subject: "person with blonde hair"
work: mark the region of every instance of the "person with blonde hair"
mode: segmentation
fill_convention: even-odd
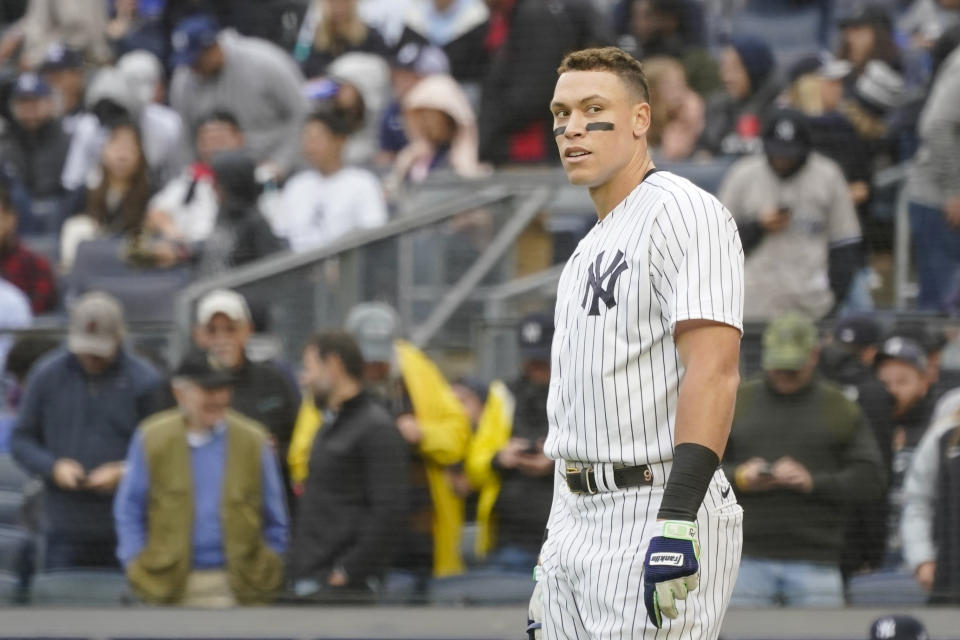
[[[357,0],[315,0],[306,13],[294,55],[301,67],[304,74],[307,78],[323,75],[330,63],[343,54],[350,52],[365,52],[386,56],[389,50],[381,34],[362,20],[357,11]]]

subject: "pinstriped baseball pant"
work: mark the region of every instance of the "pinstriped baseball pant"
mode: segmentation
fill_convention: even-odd
[[[663,486],[638,487],[592,495],[573,495],[566,487],[561,475],[556,476],[561,483],[550,519],[548,538],[542,549],[540,578],[544,610],[543,635],[544,640],[603,639],[714,640],[717,636],[736,581],[742,548],[742,511],[722,472],[717,470],[698,514],[699,541],[701,546],[699,587],[678,604],[680,615],[675,621],[664,618],[663,628],[658,630],[649,622],[643,600],[643,562],[663,493]]]

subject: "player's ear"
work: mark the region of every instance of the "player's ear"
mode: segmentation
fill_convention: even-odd
[[[633,110],[633,133],[636,138],[642,137],[646,134],[650,127],[651,121],[651,111],[649,103],[644,101],[635,104]]]

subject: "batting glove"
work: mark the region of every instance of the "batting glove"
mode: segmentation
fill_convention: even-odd
[[[542,637],[542,626],[544,610],[542,599],[542,592],[541,583],[539,579],[539,565],[534,571],[534,579],[536,583],[529,603],[527,624],[526,631],[529,640],[540,640]]]
[[[688,593],[698,586],[699,556],[699,547],[696,523],[683,521],[665,521],[657,523],[659,531],[650,541],[644,563],[644,600],[649,619],[659,629],[662,625],[662,615],[675,620],[679,615],[676,599],[685,600]]]

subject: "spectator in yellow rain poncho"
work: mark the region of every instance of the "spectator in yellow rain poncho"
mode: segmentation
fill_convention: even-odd
[[[357,338],[366,359],[366,381],[371,390],[378,391],[397,417],[397,427],[411,448],[411,475],[425,478],[426,506],[430,513],[411,513],[414,545],[421,549],[425,546],[416,542],[426,542],[431,549],[423,567],[435,577],[454,575],[465,571],[460,547],[464,518],[464,501],[454,490],[446,469],[464,460],[471,435],[470,425],[466,413],[441,372],[425,354],[411,343],[395,338],[398,325],[396,311],[381,303],[364,303],[351,310],[345,326]],[[300,487],[309,473],[308,460],[314,437],[322,423],[322,416],[312,401],[307,398],[302,406],[288,453],[292,482]]]

